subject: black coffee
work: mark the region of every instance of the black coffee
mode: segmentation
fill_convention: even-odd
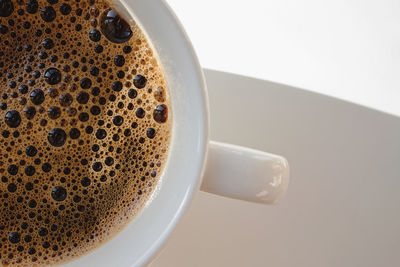
[[[27,266],[57,264],[84,254],[118,233],[126,223],[137,215],[152,193],[166,160],[171,130],[168,112],[170,104],[167,87],[163,72],[148,41],[137,25],[128,25],[104,0],[0,0],[0,85],[1,91],[0,110],[0,262],[4,265],[22,264]]]

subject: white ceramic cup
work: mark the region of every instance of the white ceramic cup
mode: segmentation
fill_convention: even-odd
[[[149,39],[164,69],[169,87],[172,101],[172,117],[173,125],[171,145],[168,158],[161,179],[151,199],[136,218],[131,221],[120,233],[94,251],[67,264],[67,266],[140,266],[149,262],[160,249],[167,239],[199,189],[228,197],[266,204],[275,203],[285,192],[288,184],[289,172],[287,161],[282,157],[247,148],[209,141],[209,119],[206,87],[202,72],[192,47],[179,22],[163,0],[112,0],[112,4],[125,19],[139,24]]]

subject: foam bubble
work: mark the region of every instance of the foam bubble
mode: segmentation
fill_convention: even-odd
[[[100,245],[120,231],[123,226],[138,214],[153,192],[167,156],[171,127],[168,111],[170,105],[169,94],[163,72],[147,40],[136,24],[130,26],[111,10],[109,4],[102,0],[81,1],[77,0],[32,0],[26,1],[0,0],[0,85],[3,89],[0,100],[0,204],[0,265],[20,265],[24,266],[58,264],[79,256]]]

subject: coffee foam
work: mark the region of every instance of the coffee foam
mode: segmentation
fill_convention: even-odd
[[[28,2],[5,0],[0,0],[0,86],[3,90],[0,101],[0,225],[0,262],[4,265],[39,265],[58,264],[82,255],[97,247],[120,231],[124,225],[137,215],[148,200],[158,181],[167,155],[171,131],[171,120],[168,115],[170,105],[169,94],[163,71],[142,31],[134,24],[119,35],[107,36],[107,29],[101,22],[109,19],[110,25],[114,24],[109,4],[103,0],[91,1],[32,0]]]

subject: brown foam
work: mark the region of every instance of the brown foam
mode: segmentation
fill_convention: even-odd
[[[13,10],[9,17],[0,17],[0,84],[2,94],[0,101],[0,261],[4,266],[18,264],[27,266],[57,264],[82,255],[95,248],[119,232],[124,225],[135,217],[147,201],[159,179],[167,154],[171,129],[170,119],[164,122],[170,106],[168,89],[163,72],[145,36],[135,24],[131,27],[133,34],[129,41],[121,44],[110,42],[102,33],[100,41],[94,42],[89,37],[89,31],[93,29],[101,30],[99,18],[111,7],[104,1],[74,1],[38,0],[38,11],[33,14],[27,12],[35,4],[12,0]],[[47,23],[41,15],[42,8],[50,6],[56,11],[56,19]],[[59,8],[63,3],[72,7],[70,14],[62,15]],[[50,72],[51,67],[61,72],[61,81],[57,83],[57,73]],[[95,52],[95,45],[101,45],[104,50],[100,53]],[[138,74],[147,79],[145,86],[141,89],[144,80]],[[98,76],[96,72],[92,67],[98,68]]]

